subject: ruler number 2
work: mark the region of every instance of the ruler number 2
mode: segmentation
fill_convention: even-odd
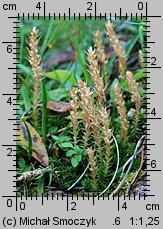
[[[156,57],[151,57],[151,65],[156,65],[156,62],[155,64],[156,60]]]
[[[71,210],[76,210],[76,202],[71,202]]]
[[[11,157],[12,155],[12,150],[13,152],[12,148],[7,148],[8,153],[7,154],[8,157]]]
[[[88,8],[87,6],[87,10],[89,10],[89,11],[94,9],[92,9],[93,3],[91,2],[87,2]]]

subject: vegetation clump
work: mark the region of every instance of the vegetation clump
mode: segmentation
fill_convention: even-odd
[[[35,181],[37,181],[37,190],[40,195],[46,190],[46,186],[69,191],[81,187],[81,190],[93,191],[99,193],[105,192],[111,194],[121,182],[122,172],[126,163],[138,150],[137,143],[142,141],[144,119],[144,115],[141,101],[143,98],[143,89],[142,82],[144,75],[141,63],[134,71],[127,61],[130,53],[126,51],[116,33],[112,23],[107,21],[104,36],[101,36],[101,32],[98,27],[95,33],[91,30],[92,38],[91,43],[87,39],[85,50],[81,47],[85,45],[80,39],[82,35],[82,31],[81,27],[76,28],[75,25],[65,25],[66,31],[60,33],[61,39],[69,39],[73,48],[71,60],[73,64],[69,69],[69,55],[63,62],[60,51],[54,55],[52,63],[56,57],[59,59],[61,64],[55,63],[54,67],[51,67],[52,71],[48,70],[48,62],[46,52],[50,52],[58,38],[54,35],[55,43],[49,36],[49,32],[45,37],[43,45],[38,34],[38,29],[33,26],[28,39],[28,60],[32,69],[25,67],[28,64],[23,60],[20,66],[22,72],[20,78],[22,82],[20,91],[22,96],[20,106],[22,113],[18,131],[20,138],[18,157],[19,161],[18,182],[18,188],[22,181],[25,185],[25,192],[29,194],[33,192],[32,187],[35,189]],[[132,175],[139,167],[141,158],[140,157],[134,161],[134,165],[131,169]],[[142,63],[143,60],[140,41],[138,39],[141,48],[136,52],[140,53],[135,57],[138,62]],[[130,51],[132,45],[135,46],[135,33],[130,43]],[[70,26],[73,33],[79,33],[78,41],[69,30]],[[100,21],[99,27],[103,27],[104,22]],[[43,166],[47,166],[44,168],[39,168],[39,162]],[[141,153],[141,144],[138,149]],[[76,54],[73,58],[73,50]],[[49,30],[53,27],[50,25]],[[87,26],[87,22],[83,23]],[[109,53],[113,53],[111,57]],[[28,153],[32,150],[32,154]],[[43,48],[41,51],[41,44]]]

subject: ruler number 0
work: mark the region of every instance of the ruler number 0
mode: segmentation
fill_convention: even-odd
[[[19,209],[21,210],[25,210],[25,202],[20,202],[18,205]],[[7,199],[7,207],[12,207],[13,205],[13,200],[11,199]]]
[[[144,6],[143,2],[138,2],[138,10],[143,10]]]
[[[7,199],[7,207],[12,207],[13,203],[12,199]]]

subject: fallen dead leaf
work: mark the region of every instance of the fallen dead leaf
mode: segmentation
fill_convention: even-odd
[[[32,156],[44,166],[48,166],[49,162],[49,158],[44,144],[42,141],[42,139],[36,130],[27,122],[26,123],[29,129],[32,139]],[[17,124],[19,129],[17,132],[17,135],[21,135],[17,137],[20,141],[20,143],[24,149],[28,150],[28,134],[24,123],[22,122],[21,122]]]
[[[53,65],[61,63],[65,63],[75,60],[76,55],[76,51],[74,50],[72,51],[61,51],[54,54],[53,55],[48,61],[47,60],[45,64],[44,62],[44,69],[45,67],[48,72],[50,70],[52,65]]]
[[[50,110],[57,112],[62,112],[60,113],[65,112],[66,112],[70,110],[70,103],[64,102],[48,102],[47,104],[47,108]],[[39,104],[39,106],[42,106],[42,104]]]

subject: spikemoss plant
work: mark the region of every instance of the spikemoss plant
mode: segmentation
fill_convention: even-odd
[[[132,96],[132,100],[134,101],[136,110],[135,117],[135,128],[139,127],[138,126],[139,117],[141,104],[140,101],[140,94],[138,88],[138,84],[135,82],[134,77],[132,73],[133,72],[127,71],[126,74],[126,76],[128,83]]]
[[[106,25],[106,35],[107,35],[114,50],[119,59],[119,63],[120,75],[124,76],[123,75],[125,74],[127,66],[126,65],[126,53],[124,49],[121,45],[119,40],[114,30],[113,24],[112,24],[109,20]]]
[[[27,58],[32,68],[34,79],[35,80],[34,85],[34,94],[33,99],[32,112],[33,124],[36,129],[37,129],[38,125],[38,105],[39,101],[40,85],[42,74],[42,70],[41,59],[38,53],[38,49],[39,39],[38,31],[35,26],[32,30],[30,35],[29,38],[28,46],[30,46],[27,49],[29,54],[28,58]]]
[[[88,161],[90,166],[91,176],[93,180],[94,186],[98,186],[98,182],[96,180],[96,176],[98,173],[98,171],[104,168],[102,175],[103,176],[98,179],[102,179],[102,177],[106,177],[108,172],[111,152],[112,132],[109,127],[109,115],[104,106],[104,86],[102,78],[100,75],[99,66],[98,67],[97,56],[96,51],[89,47],[88,54],[88,70],[93,84],[92,89],[87,86],[86,83],[81,80],[78,83],[78,89],[79,93],[74,94],[71,90],[71,98],[72,96],[71,104],[75,103],[75,107],[77,107],[77,101],[81,101],[78,104],[78,111],[83,112],[83,122],[85,129],[83,134],[84,138],[84,142],[83,147],[87,150],[88,154]],[[76,121],[76,115],[77,111],[74,112],[74,106],[73,104],[71,115],[72,124],[74,130],[77,126]],[[92,162],[96,157],[96,161]],[[88,145],[92,147],[87,148]],[[76,98],[73,96],[76,95]]]
[[[125,101],[124,100],[120,89],[117,83],[114,87],[115,99],[115,101],[117,108],[120,119],[121,125],[121,137],[124,141],[125,144],[127,140],[127,129],[128,131],[127,117],[125,105]]]

